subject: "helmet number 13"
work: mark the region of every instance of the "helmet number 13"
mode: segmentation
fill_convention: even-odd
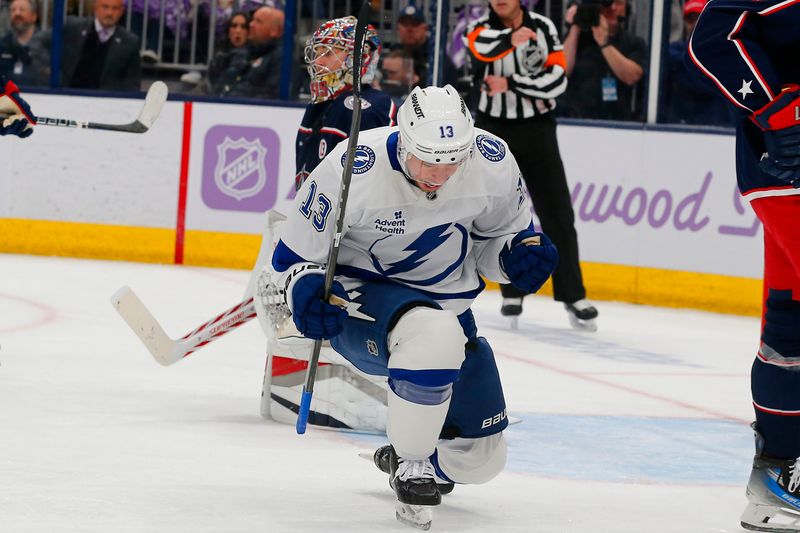
[[[454,137],[454,133],[453,128],[450,124],[445,126],[440,126],[440,138],[452,138]]]

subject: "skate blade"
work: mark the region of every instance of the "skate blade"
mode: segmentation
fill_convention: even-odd
[[[743,528],[748,530],[755,531],[776,533],[795,532],[800,531],[800,515],[795,511],[784,509],[770,505],[759,505],[751,502],[746,508],[740,519],[740,523]]]
[[[519,326],[519,317],[517,316],[512,316],[514,317],[509,317],[510,328],[513,330],[518,330]]]
[[[580,331],[593,332],[597,332],[597,325],[595,319],[585,320],[581,320],[576,317],[570,313],[568,313],[571,326],[575,329]]]
[[[400,502],[396,502],[396,517],[399,522],[421,530],[429,530],[431,526],[433,515],[433,510],[431,506],[425,506],[405,504]]]

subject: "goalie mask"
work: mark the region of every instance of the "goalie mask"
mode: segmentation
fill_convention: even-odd
[[[473,119],[460,95],[450,84],[442,87],[415,88],[399,109],[397,121],[399,126],[400,140],[398,144],[398,159],[407,177],[413,181],[424,190],[429,192],[437,189],[464,168],[473,151],[474,141],[474,130]]]
[[[306,42],[305,57],[311,81],[310,86],[312,103],[320,103],[334,98],[343,92],[352,88],[353,82],[353,52],[357,19],[351,16],[326,21],[322,24]],[[381,44],[376,31],[372,25],[367,25],[361,67],[362,83],[369,83],[373,78],[381,48]]]

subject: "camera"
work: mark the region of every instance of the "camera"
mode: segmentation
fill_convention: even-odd
[[[579,26],[582,31],[588,31],[593,27],[599,25],[599,18],[601,9],[612,5],[613,0],[580,0],[574,18],[573,23]]]

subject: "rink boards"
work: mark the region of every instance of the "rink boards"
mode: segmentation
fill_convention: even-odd
[[[242,268],[250,268],[256,256],[266,209],[285,211],[291,207],[294,178],[294,140],[303,109],[298,107],[169,101],[151,131],[143,135],[41,128],[29,140],[2,139],[0,155],[5,163],[0,175],[0,252],[36,254]],[[762,230],[753,212],[736,192],[732,135],[658,131],[562,124],[558,136],[572,194],[585,280],[590,297],[678,307],[690,307],[742,314],[760,313]],[[128,122],[139,111],[141,100],[33,94],[28,99],[38,114],[104,122]]]

